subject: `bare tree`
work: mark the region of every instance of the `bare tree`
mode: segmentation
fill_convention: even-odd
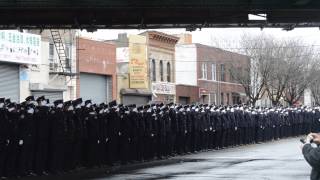
[[[272,47],[272,41],[268,41],[268,37],[263,34],[258,36],[253,36],[246,34],[242,35],[240,43],[242,47],[242,51],[240,53],[247,55],[250,60],[246,67],[239,68],[236,64],[231,64],[230,73],[233,78],[244,87],[246,95],[249,99],[250,104],[254,106],[259,99],[261,99],[266,91],[265,84],[266,86],[266,80],[270,75],[271,69],[272,67],[268,60],[270,55],[270,47]]]
[[[320,106],[320,72],[318,69],[314,74],[315,81],[314,79],[314,81],[310,86],[311,93],[314,100],[314,103],[318,106]]]
[[[289,64],[288,68],[291,68],[287,71],[289,78],[285,89],[284,96],[284,100],[290,104],[288,105],[292,105],[298,102],[303,95],[305,90],[313,83],[315,82],[316,78],[315,74],[316,74],[317,63],[315,54],[314,53],[315,49],[311,46],[303,46],[304,43],[298,40],[290,41],[289,47],[288,54],[292,57],[288,58],[287,64]]]
[[[257,101],[267,94],[269,98],[274,106],[279,105],[282,99],[292,105],[299,101],[303,94],[306,88],[310,86],[315,80],[315,68],[317,67],[314,55],[314,48],[305,44],[304,42],[298,39],[277,39],[272,36],[263,34],[255,36],[244,34],[240,40],[241,49],[240,53],[247,55],[251,61],[247,67],[241,67],[237,64],[230,63],[230,73],[233,79],[242,85],[249,100],[250,104],[255,105]]]

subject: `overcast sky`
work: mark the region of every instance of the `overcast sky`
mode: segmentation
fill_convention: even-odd
[[[296,28],[291,31],[285,31],[279,28],[266,28],[262,30],[259,28],[208,28],[206,29],[198,30],[191,33],[192,34],[194,43],[199,43],[209,45],[218,46],[225,49],[239,48],[239,40],[242,34],[246,33],[247,34],[257,35],[261,33],[270,34],[278,38],[298,38],[304,40],[307,44],[314,45],[320,45],[320,32],[319,28]],[[116,39],[119,32],[120,33],[136,34],[146,31],[144,30],[99,30],[93,33],[88,33],[82,30],[81,35],[92,39],[101,40],[105,40]],[[157,29],[155,30],[170,34],[185,33],[190,33],[189,32],[184,29]]]

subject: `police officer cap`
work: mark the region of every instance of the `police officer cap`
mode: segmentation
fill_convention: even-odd
[[[136,110],[141,111],[143,108],[143,106],[140,106],[136,108],[138,109]]]
[[[71,106],[72,105],[72,101],[66,101],[65,103],[64,101],[64,106]]]
[[[137,106],[134,104],[128,104],[130,105],[126,105],[131,108],[135,108]]]
[[[82,98],[79,98],[73,101],[72,102],[73,105],[75,106],[82,103],[82,101],[83,103]]]
[[[172,102],[166,105],[171,106],[175,103]]]
[[[110,108],[111,107],[112,107],[117,105],[116,100],[114,100],[108,103]]]
[[[146,109],[150,108],[150,105],[147,105],[143,106],[144,109]]]
[[[99,106],[100,107],[102,108],[105,107],[105,103],[100,103]]]
[[[27,101],[34,101],[34,99],[35,101],[34,96],[28,96],[28,97],[24,99]]]
[[[5,99],[5,104],[10,104],[11,102],[10,97],[9,99]]]
[[[92,104],[92,101],[90,100],[86,100],[85,102],[85,106],[86,105],[90,103]]]
[[[7,107],[10,108],[15,107],[17,105],[14,103],[9,103]]]
[[[5,102],[5,98],[0,98],[0,103],[4,103]]]
[[[82,98],[79,98],[74,101],[77,102],[79,104],[81,104],[83,102]]]
[[[63,100],[56,100],[55,102],[54,100],[54,105],[57,106],[58,104],[62,104],[63,102]]]
[[[170,108],[168,106],[164,106],[161,110],[164,111],[166,111]]]
[[[45,97],[43,96],[41,96],[36,99],[37,102],[41,102],[41,101],[45,100]]]

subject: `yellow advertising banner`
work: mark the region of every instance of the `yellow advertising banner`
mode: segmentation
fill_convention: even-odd
[[[147,55],[146,38],[145,36],[137,35],[130,35],[129,38],[129,84],[130,88],[139,88],[144,89],[148,88],[147,65]]]

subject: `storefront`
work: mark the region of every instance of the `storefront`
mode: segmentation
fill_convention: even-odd
[[[0,65],[0,97],[10,98],[11,100],[12,101],[19,102],[20,92],[20,88],[19,69],[19,64],[13,64],[1,62]]]
[[[21,81],[25,80],[25,73],[20,74],[20,68],[24,66],[25,67],[29,64],[40,64],[40,47],[41,37],[38,35],[23,33],[13,30],[4,30],[0,32],[0,97],[10,98],[11,101],[20,102],[20,89]]]
[[[111,76],[94,74],[86,73],[80,73],[80,97],[81,97],[86,100],[86,99],[90,99],[91,100],[95,103],[109,102],[112,101],[112,80]]]
[[[175,84],[173,83],[159,82],[157,83],[152,83],[152,92],[153,96],[152,101],[156,103],[160,103],[160,102],[164,103],[168,103],[175,102],[175,97],[176,91]]]

